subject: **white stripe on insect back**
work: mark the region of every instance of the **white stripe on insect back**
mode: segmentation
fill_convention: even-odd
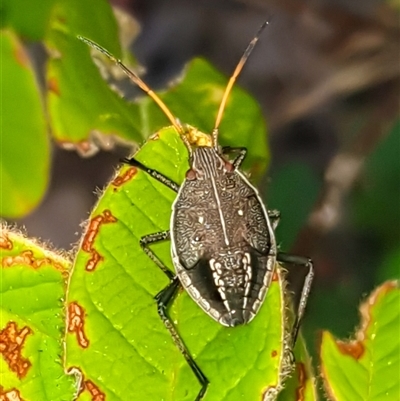
[[[244,296],[243,309],[246,309],[248,301],[248,295],[250,290],[250,286],[252,277],[251,258],[250,254],[247,251],[244,255],[242,262],[243,262],[245,273],[245,292]]]
[[[232,310],[226,296],[226,292],[227,284],[224,280],[222,267],[221,263],[216,261],[213,257],[209,262],[210,267],[212,272],[212,275],[215,285],[228,312],[232,312]],[[252,275],[251,260],[251,255],[246,251],[243,255],[242,260],[244,272],[244,292],[242,309],[245,310],[247,306],[248,302],[248,296],[250,291]]]
[[[225,287],[225,283],[221,278],[222,275],[221,264],[214,259],[210,259],[209,263],[211,268],[214,282],[220,295],[224,305],[228,312],[232,311],[226,297]]]
[[[214,148],[208,147],[200,148],[199,149],[201,151],[195,152],[195,158],[198,157],[198,160],[195,159],[193,164],[196,169],[196,165],[202,166],[202,168],[205,174],[205,177],[210,179],[212,184],[214,197],[216,202],[224,238],[225,246],[229,246],[230,244],[226,228],[226,225],[222,210],[221,203],[216,184],[215,179],[217,175],[217,170],[223,169],[222,159]],[[216,166],[216,162],[221,164]]]
[[[226,226],[224,217],[222,211],[220,200],[216,186],[215,180],[213,176],[210,177],[212,184],[216,202],[217,204],[219,215],[224,237],[224,239],[226,246],[229,246],[229,241],[226,229]]]

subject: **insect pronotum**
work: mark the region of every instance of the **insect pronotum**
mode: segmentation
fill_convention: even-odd
[[[161,99],[134,73],[105,49],[88,39],[79,37],[84,42],[104,54],[119,66],[129,78],[154,100],[178,132],[188,150],[190,167],[181,186],[161,173],[146,166],[133,158],[122,161],[144,171],[177,193],[172,209],[169,230],[143,236],[140,240],[140,247],[169,278],[170,283],[155,296],[159,315],[201,385],[195,401],[201,400],[205,395],[209,381],[190,354],[168,314],[168,307],[181,285],[196,303],[212,318],[224,326],[231,327],[249,323],[261,308],[272,279],[277,261],[290,265],[306,266],[308,270],[304,283],[296,316],[291,333],[290,347],[294,346],[305,309],[313,277],[313,266],[310,259],[278,252],[274,232],[280,217],[279,212],[267,210],[255,188],[241,171],[240,167],[246,155],[247,148],[220,147],[218,143],[219,127],[228,97],[235,82],[267,23],[266,21],[249,44],[229,80],[220,104],[210,142],[207,146],[193,146],[187,136],[193,128],[184,125],[175,117]],[[148,245],[165,240],[171,240],[171,252],[175,274],[164,265]],[[231,162],[225,155],[235,153],[235,158]]]

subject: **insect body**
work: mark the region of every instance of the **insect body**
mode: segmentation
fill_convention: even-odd
[[[260,308],[271,280],[276,258],[276,247],[273,230],[265,208],[256,191],[240,171],[230,162],[223,158],[214,147],[200,147],[194,150],[191,168],[187,173],[174,204],[171,220],[171,237],[173,262],[178,276],[183,286],[194,300],[199,304],[206,313],[225,326],[235,326],[250,322]]]
[[[312,262],[307,258],[288,255],[277,251],[274,230],[279,220],[279,212],[267,210],[256,190],[239,169],[246,155],[246,148],[221,148],[218,143],[218,129],[229,93],[260,35],[265,23],[246,49],[226,87],[217,116],[216,122],[209,143],[193,146],[193,141],[189,138],[198,132],[191,127],[183,125],[177,120],[163,102],[139,77],[103,48],[88,39],[80,37],[82,41],[99,50],[120,66],[129,77],[159,105],[180,135],[188,150],[190,167],[183,182],[180,186],[161,173],[146,166],[133,158],[123,161],[144,171],[176,192],[177,196],[173,204],[169,230],[147,235],[141,238],[140,243],[143,250],[170,279],[170,283],[156,295],[158,312],[174,341],[199,381],[201,387],[195,401],[200,401],[205,395],[209,381],[192,357],[168,315],[167,308],[181,285],[196,303],[212,318],[224,326],[232,327],[248,323],[254,318],[261,307],[271,282],[277,261],[292,265],[303,265],[308,269],[291,335],[291,347],[295,343],[301,320],[303,316],[313,276]],[[176,274],[169,271],[150,248],[150,244],[171,239],[171,254]],[[237,156],[231,161],[227,156],[233,153]]]

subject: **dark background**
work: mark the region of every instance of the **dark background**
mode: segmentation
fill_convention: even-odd
[[[268,172],[259,187],[270,209],[280,209],[283,215],[276,235],[282,250],[311,257],[315,264],[316,276],[304,326],[310,349],[316,349],[320,329],[330,329],[336,336],[349,337],[358,323],[357,305],[377,285],[387,279],[399,277],[400,257],[400,194],[399,85],[399,10],[395,3],[374,0],[346,1],[342,0],[224,1],[220,0],[126,1],[113,1],[137,20],[126,25],[141,30],[131,49],[148,73],[143,78],[154,88],[161,88],[180,73],[186,61],[199,55],[208,59],[228,76],[233,70],[243,51],[264,20],[270,22],[237,83],[249,90],[260,103],[269,127],[268,134],[272,158]],[[53,173],[51,185],[45,200],[35,212],[17,223],[26,226],[29,235],[52,241],[55,246],[68,249],[80,239],[81,227],[96,199],[95,189],[103,187],[112,174],[124,149],[99,153],[91,158],[83,159],[76,154],[55,147],[53,153]],[[304,271],[289,276],[295,290],[300,286]]]

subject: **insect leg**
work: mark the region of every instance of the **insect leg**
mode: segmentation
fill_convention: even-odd
[[[144,171],[157,180],[171,189],[177,193],[179,189],[179,185],[164,175],[153,169],[151,169],[145,166],[141,163],[135,159],[133,158],[129,159],[125,158],[120,161],[122,162],[138,168]]]
[[[308,258],[300,256],[289,255],[289,254],[279,252],[277,256],[278,262],[282,262],[286,264],[299,266],[303,266],[308,268],[308,272],[304,280],[303,286],[299,303],[295,320],[292,330],[291,339],[292,345],[291,343],[293,349],[297,338],[300,325],[304,315],[305,310],[313,279],[314,273],[313,265],[312,261]]]
[[[140,245],[149,258],[166,274],[171,281],[168,285],[155,296],[157,303],[157,310],[164,324],[170,333],[174,342],[184,357],[201,385],[201,389],[195,400],[196,401],[200,401],[203,397],[206,391],[209,382],[189,353],[167,313],[167,308],[169,304],[173,299],[180,285],[179,279],[166,267],[149,247],[150,244],[170,239],[170,231],[164,231],[147,235],[141,238]]]
[[[247,152],[247,148],[243,147],[234,147],[226,146],[222,148],[222,149],[223,154],[238,153],[239,153],[235,158],[232,163],[234,165],[235,169],[240,168],[240,166],[244,160],[246,156]]]
[[[156,255],[149,247],[150,244],[170,239],[170,231],[162,231],[164,232],[159,232],[151,234],[144,236],[140,239],[140,245],[143,250],[150,259],[166,274],[171,281],[176,277],[162,262]]]
[[[195,400],[195,401],[199,401],[203,398],[208,386],[209,382],[204,374],[191,356],[189,352],[167,313],[167,307],[173,299],[177,291],[181,284],[177,276],[170,282],[170,284],[158,293],[155,298],[157,302],[158,312],[164,324],[170,333],[175,344],[182,354],[201,385],[201,388]]]

